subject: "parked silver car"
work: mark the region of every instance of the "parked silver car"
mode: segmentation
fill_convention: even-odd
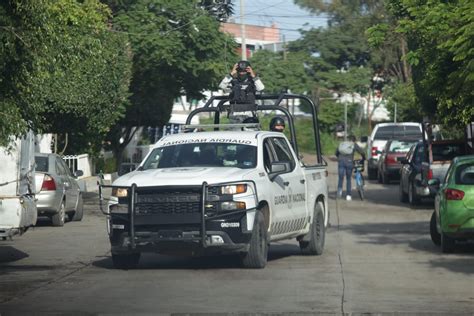
[[[46,216],[51,218],[53,226],[63,226],[67,216],[69,220],[77,221],[81,221],[83,216],[83,198],[76,178],[84,173],[80,170],[72,174],[68,167],[58,154],[45,154],[35,153],[36,171],[36,192],[38,216]]]

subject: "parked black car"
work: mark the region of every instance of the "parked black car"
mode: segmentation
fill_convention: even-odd
[[[423,142],[419,142],[411,148],[406,157],[401,161],[403,164],[400,175],[400,184],[399,191],[400,201],[405,202],[409,202],[411,206],[418,204],[423,197],[430,197],[434,198],[438,190],[439,182],[443,180],[452,160],[458,156],[466,155],[466,145],[463,141],[455,140],[441,140],[439,141],[433,141],[426,149]]]

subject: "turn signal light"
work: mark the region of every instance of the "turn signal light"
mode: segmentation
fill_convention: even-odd
[[[245,184],[238,184],[234,185],[229,185],[221,187],[221,194],[238,194],[247,192],[247,185]]]
[[[465,194],[463,191],[455,189],[446,189],[445,192],[445,198],[448,200],[462,200]]]

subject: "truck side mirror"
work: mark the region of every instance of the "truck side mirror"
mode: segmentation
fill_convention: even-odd
[[[400,163],[403,164],[408,164],[409,163],[407,158],[404,157],[400,159]]]
[[[360,142],[364,143],[368,142],[368,136],[361,136],[360,141]]]
[[[270,171],[269,176],[271,181],[273,181],[278,175],[290,172],[291,168],[290,166],[290,162],[273,162],[270,167]]]

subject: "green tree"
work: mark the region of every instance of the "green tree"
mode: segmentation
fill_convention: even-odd
[[[261,50],[254,53],[251,60],[253,67],[261,78],[265,86],[265,92],[277,94],[283,91],[290,91],[293,93],[304,93],[310,91],[312,87],[312,82],[305,68],[305,64],[309,58],[309,56],[303,52],[292,52],[285,54],[282,52],[276,53],[266,50]]]
[[[400,0],[391,2],[391,8],[395,15],[399,18],[397,31],[407,35],[410,52],[407,57],[413,68],[413,81],[416,94],[423,108],[425,114],[429,115],[436,121],[445,123],[449,125],[464,126],[474,118],[474,92],[472,88],[474,84],[474,22],[472,18],[474,14],[474,8],[472,1],[466,0],[451,1],[431,0],[418,1],[408,0]]]
[[[43,0],[39,1],[27,0],[11,0],[0,3],[0,20],[3,30],[0,34],[1,47],[0,56],[0,81],[2,85],[0,100],[0,110],[9,109],[6,116],[1,116],[2,124],[0,138],[4,143],[9,135],[17,135],[22,133],[29,127],[37,131],[59,133],[88,133],[90,141],[101,138],[124,112],[127,101],[130,72],[130,52],[126,47],[126,39],[123,35],[111,32],[108,23],[110,12],[108,8],[97,1],[91,0],[79,2],[64,0]]]
[[[235,42],[230,36],[220,32],[218,22],[213,15],[197,6],[192,1],[152,0],[124,1],[107,1],[114,11],[114,30],[129,35],[133,57],[132,79],[130,89],[130,97],[131,105],[120,122],[109,135],[109,139],[119,160],[121,153],[133,136],[137,126],[161,126],[168,122],[174,98],[184,94],[193,99],[201,99],[203,89],[216,88],[221,78],[228,70],[227,61],[235,59]]]
[[[396,118],[398,122],[406,121],[416,121],[421,122],[423,119],[423,114],[422,109],[419,105],[418,99],[415,94],[413,83],[410,81],[406,83],[401,82],[395,83],[391,85],[387,88],[386,94],[388,95],[387,100],[387,108],[392,114],[392,119],[394,118],[395,112],[397,116]]]
[[[202,9],[207,11],[210,15],[214,16],[217,20],[222,22],[227,20],[234,12],[234,7],[233,9],[234,4],[232,2],[225,0],[201,0],[200,5]]]

